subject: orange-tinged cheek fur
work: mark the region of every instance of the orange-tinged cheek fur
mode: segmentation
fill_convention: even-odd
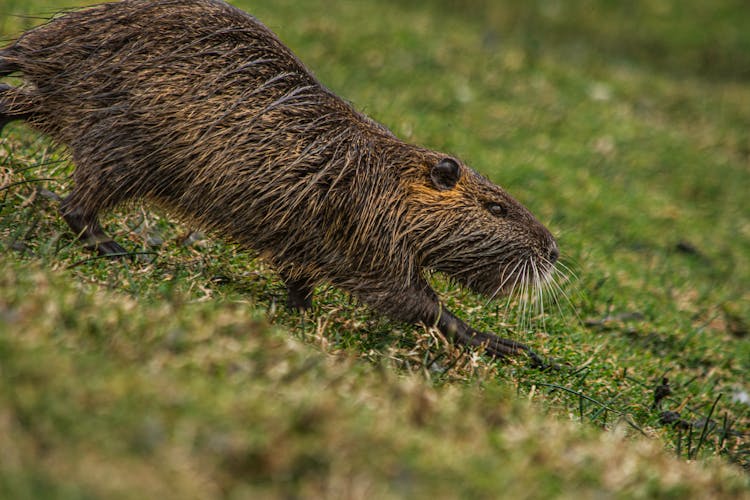
[[[413,201],[415,206],[422,206],[428,209],[434,208],[435,210],[446,209],[453,209],[461,206],[465,206],[470,198],[467,197],[466,187],[464,181],[459,181],[457,185],[452,189],[446,190],[439,190],[431,185],[418,182],[411,183],[407,186],[407,190],[410,194],[409,198]]]

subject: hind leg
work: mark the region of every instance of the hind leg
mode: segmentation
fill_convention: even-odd
[[[84,205],[77,202],[77,191],[73,193],[61,201],[60,210],[62,217],[72,230],[84,244],[86,250],[96,251],[100,255],[106,255],[114,257],[125,256],[128,252],[104,232],[100,225],[96,211],[86,210],[83,207]]]
[[[101,255],[123,255],[127,253],[125,249],[115,242],[104,232],[99,223],[97,215],[99,209],[83,208],[89,206],[79,201],[97,197],[90,194],[97,192],[92,187],[93,183],[83,175],[83,171],[77,168],[75,176],[78,186],[89,186],[88,195],[79,190],[75,190],[72,194],[62,201],[60,207],[61,214],[65,221],[84,243],[87,249],[94,250]],[[26,120],[32,117],[30,97],[18,89],[0,82],[0,133],[6,124],[15,120]],[[3,52],[0,50],[0,78],[18,70],[18,68],[3,58]]]

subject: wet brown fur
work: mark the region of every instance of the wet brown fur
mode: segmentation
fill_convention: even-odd
[[[0,53],[0,74],[21,73],[24,83],[20,88],[0,85],[0,125],[20,117],[68,148],[76,165],[73,190],[63,202],[61,212],[73,229],[102,253],[116,253],[122,249],[99,228],[98,214],[128,201],[143,200],[159,205],[191,223],[203,226],[268,258],[288,284],[291,302],[299,306],[308,306],[313,285],[324,280],[349,291],[376,309],[396,319],[433,324],[467,345],[484,343],[490,353],[501,356],[528,350],[525,346],[471,329],[441,306],[424,275],[440,270],[464,285],[490,296],[507,292],[522,276],[520,262],[534,262],[542,276],[549,274],[557,254],[553,237],[526,209],[495,184],[444,154],[407,144],[323,87],[281,41],[254,17],[218,0],[126,0],[68,13],[24,34]],[[458,167],[442,181],[435,168],[445,161]],[[503,206],[501,217],[487,209],[492,203]]]

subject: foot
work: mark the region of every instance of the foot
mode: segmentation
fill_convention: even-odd
[[[535,367],[546,369],[555,367],[556,365],[548,363],[525,344],[512,340],[500,337],[495,334],[477,331],[469,326],[446,309],[441,308],[440,316],[436,326],[445,335],[464,345],[470,346],[483,347],[488,355],[498,358],[506,358],[526,355]]]
[[[86,250],[95,251],[101,256],[109,256],[113,258],[122,258],[128,256],[129,252],[112,239],[106,241],[98,242],[85,245]]]
[[[76,204],[72,199],[72,195],[66,198],[61,200],[59,209],[62,216],[65,221],[83,244],[86,249],[90,251],[96,251],[101,256],[110,256],[114,258],[119,258],[129,255],[127,251],[104,232],[95,214],[90,214],[86,215]]]
[[[313,287],[305,280],[284,278],[287,289],[287,307],[292,310],[302,311],[309,310],[312,306]]]
[[[554,366],[546,361],[525,344],[509,339],[503,338],[491,333],[480,332],[470,328],[466,333],[457,333],[456,338],[460,343],[471,346],[479,346],[484,347],[486,353],[493,357],[500,358],[504,358],[520,356],[527,356],[535,367],[542,368],[550,368]]]

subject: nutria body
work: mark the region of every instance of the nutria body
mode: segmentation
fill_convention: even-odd
[[[488,296],[502,295],[522,281],[533,283],[548,277],[558,256],[555,239],[529,212],[500,188],[452,157],[405,143],[323,87],[282,42],[255,18],[219,0],[128,0],[70,12],[26,33],[0,52],[0,76],[19,74],[25,83],[20,88],[0,84],[0,125],[20,118],[68,147],[76,166],[73,191],[61,202],[61,214],[81,239],[104,255],[124,252],[100,227],[97,214],[125,202],[143,199],[257,252],[270,261],[285,281],[292,306],[309,307],[314,284],[325,281],[351,292],[367,304],[397,320],[435,325],[445,334],[468,346],[484,344],[491,355],[504,356],[531,351],[521,344],[474,330],[444,308],[424,276],[431,271],[441,271],[460,283]]]

